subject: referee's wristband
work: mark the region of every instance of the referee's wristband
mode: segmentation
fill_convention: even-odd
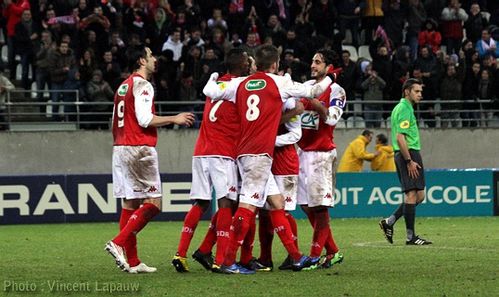
[[[412,163],[412,159],[407,159],[405,160],[406,164],[410,164],[411,161]]]

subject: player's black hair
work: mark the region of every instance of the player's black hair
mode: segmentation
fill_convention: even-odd
[[[405,81],[402,87],[402,92],[403,96],[405,94],[405,90],[411,90],[414,85],[423,85],[423,82],[419,79],[414,78],[410,78]]]
[[[261,45],[257,50],[255,55],[256,65],[258,70],[263,71],[268,70],[272,65],[274,63],[278,62],[279,58],[279,54],[277,49],[275,46],[271,45]]]
[[[388,144],[388,140],[385,134],[381,133],[377,135],[376,136],[376,137],[379,141],[381,144],[386,145]]]
[[[373,134],[373,132],[369,130],[367,130],[367,129],[363,131],[362,134],[364,136],[369,136]]]
[[[337,55],[335,51],[328,49],[322,48],[324,49],[319,49],[316,53],[321,55],[323,58],[326,65],[332,65],[334,61],[336,55]]]
[[[134,72],[140,68],[140,58],[144,58],[144,60],[147,56],[146,46],[144,44],[140,44],[128,48],[127,52],[126,52],[128,68],[130,72]]]
[[[247,59],[247,57],[244,50],[240,48],[233,48],[226,54],[225,61],[225,65],[227,69],[228,72],[233,74],[236,73],[244,73],[246,69],[243,69],[245,60]]]

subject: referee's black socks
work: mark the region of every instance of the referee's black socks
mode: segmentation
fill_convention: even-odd
[[[407,236],[407,240],[411,240],[415,235],[414,227],[415,223],[415,212],[416,206],[417,205],[413,204],[404,203],[404,217],[406,226]]]

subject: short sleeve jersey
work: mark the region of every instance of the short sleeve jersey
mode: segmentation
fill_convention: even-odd
[[[395,151],[400,151],[400,148],[397,142],[397,133],[404,134],[407,142],[408,149],[419,150],[421,149],[419,133],[417,122],[412,104],[406,99],[402,98],[398,104],[396,105],[391,114],[391,131],[392,141],[393,147]]]
[[[333,133],[335,126],[330,126],[320,119],[319,115],[312,107],[312,105],[309,100],[302,99],[301,101],[304,105],[304,111],[301,116],[302,137],[298,143],[298,146],[305,151],[329,151],[336,148]],[[344,89],[339,85],[334,83],[329,87],[317,98],[324,106],[328,107],[332,105],[338,106],[339,108],[343,109],[346,102],[346,95]]]
[[[239,137],[239,117],[237,113],[237,109],[235,103],[225,100],[221,100],[215,101],[208,97],[206,97],[205,106],[203,114],[203,120],[195,147],[194,152],[194,157],[205,156],[213,156],[228,157],[234,159],[236,158],[236,143]],[[220,82],[232,80],[233,76],[226,74],[219,79]]]
[[[147,118],[151,119],[155,111],[153,97],[154,99],[154,90],[151,83],[135,72],[120,84],[114,98],[113,117],[113,125],[112,129],[115,146],[156,146],[157,140],[157,128],[150,126],[144,127],[139,124],[138,118]]]

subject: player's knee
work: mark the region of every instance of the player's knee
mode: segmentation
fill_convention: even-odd
[[[210,205],[210,201],[206,200],[201,200],[199,199],[195,201],[195,204],[199,206],[203,211],[204,213],[207,210]]]

